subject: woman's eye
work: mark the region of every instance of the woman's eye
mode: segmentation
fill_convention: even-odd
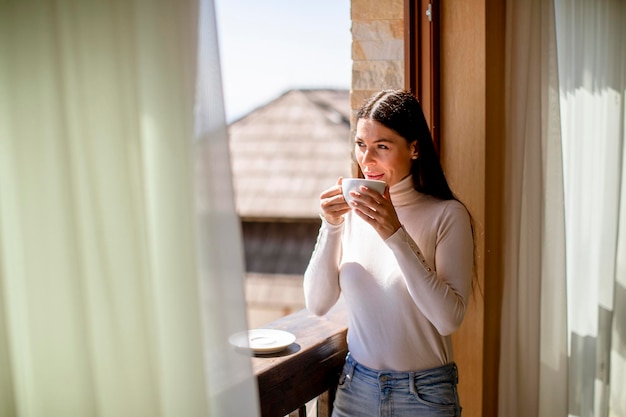
[[[356,146],[358,147],[362,147],[361,148],[365,146],[366,145],[362,142],[356,142]]]
[[[380,144],[379,146],[378,144],[378,148],[381,149],[389,149],[387,145]]]

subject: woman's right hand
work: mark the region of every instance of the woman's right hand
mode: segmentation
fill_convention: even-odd
[[[351,209],[343,197],[341,185],[343,177],[340,177],[335,185],[321,193],[320,198],[320,205],[323,216],[328,223],[335,225],[337,225],[343,222],[343,215],[351,210]]]

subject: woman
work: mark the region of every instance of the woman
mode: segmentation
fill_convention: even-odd
[[[454,363],[450,336],[460,325],[465,313],[472,284],[473,268],[473,236],[469,212],[453,195],[444,176],[421,108],[416,98],[407,91],[385,90],[373,95],[358,112],[353,154],[359,167],[358,177],[385,181],[387,186],[383,194],[364,187],[351,193],[355,200],[348,205],[342,195],[340,177],[335,185],[321,194],[322,224],[315,249],[305,273],[304,288],[307,308],[317,315],[325,315],[343,294],[348,310],[348,356],[340,379],[333,412],[334,417],[361,416],[459,416],[461,411],[457,391],[457,369]]]

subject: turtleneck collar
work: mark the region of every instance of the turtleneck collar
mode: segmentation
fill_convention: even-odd
[[[413,179],[411,174],[405,178],[399,182],[390,187],[390,195],[392,202],[394,206],[401,206],[406,205],[413,202],[423,194],[414,189],[413,184]]]

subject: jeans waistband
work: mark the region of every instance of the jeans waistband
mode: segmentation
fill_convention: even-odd
[[[415,384],[432,384],[442,382],[451,382],[458,385],[458,372],[457,365],[453,362],[439,367],[413,372],[402,372],[383,370],[376,370],[365,366],[359,363],[348,353],[346,359],[346,363],[349,368],[347,374],[352,375],[356,369],[363,377],[378,381],[383,380],[387,381],[394,380],[413,380]]]

